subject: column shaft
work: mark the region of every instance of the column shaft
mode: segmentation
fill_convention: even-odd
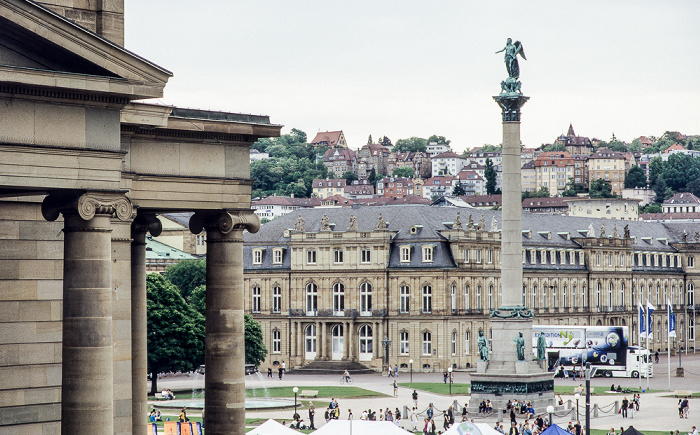
[[[65,214],[64,243],[62,384],[61,432],[68,435],[84,433],[113,435],[113,361],[111,263],[111,232],[110,215],[99,214],[86,221],[76,214]]]
[[[503,290],[503,296],[500,305],[509,307],[522,306],[522,229],[521,180],[521,163],[520,122],[507,122],[503,121],[503,175],[502,188],[503,192],[501,253],[502,263],[502,270],[501,275]]]
[[[223,233],[212,226],[208,228],[207,236],[206,293],[206,341],[205,362],[206,366],[205,389],[205,405],[207,433],[211,435],[242,435],[245,431],[245,395],[244,372],[245,355],[244,332],[244,315],[242,230],[234,229],[227,233]]]
[[[134,232],[131,248],[131,333],[132,369],[132,432],[135,434],[143,432],[145,417],[148,413],[147,402],[147,312],[146,267],[146,253],[145,232]]]

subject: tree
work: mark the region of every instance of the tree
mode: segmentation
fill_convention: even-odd
[[[345,179],[348,185],[352,184],[352,181],[357,180],[358,178],[356,174],[351,171],[345,171],[341,176],[341,178]]]
[[[655,200],[656,203],[659,204],[663,203],[668,197],[672,196],[673,193],[668,188],[663,178],[662,177],[658,177],[652,187],[656,195]]]
[[[484,144],[481,148],[474,150],[474,152],[497,152],[501,151],[501,147],[493,145],[488,144]]]
[[[663,162],[661,158],[657,156],[652,159],[649,164],[649,185],[653,186],[656,182],[658,178],[662,175],[663,169]]]
[[[409,178],[411,179],[415,178],[415,173],[413,168],[408,166],[403,166],[405,167],[399,167],[395,168],[392,172],[392,176],[395,177]]]
[[[639,166],[635,165],[628,171],[625,177],[625,188],[642,188],[646,187],[646,175],[643,169]]]
[[[168,267],[164,273],[164,277],[178,288],[182,297],[187,299],[192,291],[197,287],[206,283],[206,260],[183,260]]]
[[[371,134],[370,134],[367,141],[367,145],[369,145],[373,143],[372,136]]]
[[[298,129],[294,128],[292,128],[290,134],[291,138],[297,143],[306,143],[307,139],[307,137],[306,133]]]
[[[432,142],[439,144],[449,145],[451,141],[447,139],[444,136],[432,135],[428,138],[428,143],[434,143]]]
[[[531,192],[525,191],[521,192],[521,201],[527,198],[545,198],[550,196],[549,191],[547,186],[542,186],[541,188],[535,191]]]
[[[657,204],[648,204],[639,208],[639,213],[662,213],[662,209],[661,205]]]
[[[484,175],[486,179],[486,189],[487,195],[491,195],[495,193],[496,189],[496,177],[497,175],[493,163],[490,158],[487,158],[485,162],[485,168]]]
[[[385,147],[392,147],[392,142],[388,137],[384,136],[379,140],[379,144]]]
[[[454,188],[452,194],[454,196],[461,196],[466,195],[466,191],[463,186],[461,182],[458,182],[458,184],[454,186]]]
[[[261,325],[249,314],[244,314],[245,330],[245,363],[257,366],[266,358],[268,352],[264,344]]]
[[[428,140],[417,137],[412,137],[407,139],[398,139],[392,150],[392,151],[396,153],[403,152],[426,152]]]
[[[566,151],[566,146],[563,144],[559,143],[557,144],[553,144],[543,147],[543,152],[559,151],[561,152]]]
[[[205,334],[204,317],[187,303],[176,286],[171,283],[163,276],[157,273],[147,274],[147,327],[148,371],[151,375],[152,382],[151,393],[157,393],[157,374],[168,371],[192,371],[204,362],[204,338]]]
[[[589,189],[589,196],[592,198],[612,198],[616,196],[612,192],[612,187],[611,183],[600,178],[595,180],[591,181]]]
[[[370,173],[369,171],[368,178],[369,182],[376,186],[377,178],[376,172],[375,168],[371,168]]]

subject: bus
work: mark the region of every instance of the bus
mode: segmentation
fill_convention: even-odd
[[[546,345],[546,359],[548,369],[567,375],[574,371],[581,373],[586,363],[590,362],[596,376],[613,377],[653,377],[653,364],[651,364],[651,351],[640,347],[628,345],[628,326],[607,326],[533,325],[532,332],[533,351],[537,355],[537,342],[540,334],[544,334]]]

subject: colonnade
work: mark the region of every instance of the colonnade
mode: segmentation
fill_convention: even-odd
[[[62,356],[62,434],[89,433],[110,435],[114,433],[114,393],[112,295],[112,218],[132,223],[131,259],[132,425],[133,433],[142,433],[147,412],[147,370],[145,237],[148,232],[157,236],[162,229],[154,212],[136,215],[135,208],[127,196],[117,193],[90,192],[79,194],[51,193],[42,202],[42,213],[45,219],[53,221],[64,215],[63,317]],[[205,404],[208,434],[243,433],[245,427],[243,259],[243,231],[257,232],[260,220],[250,211],[239,212],[211,211],[195,213],[190,221],[190,230],[196,234],[207,229],[206,312],[206,341],[205,362],[207,367]]]

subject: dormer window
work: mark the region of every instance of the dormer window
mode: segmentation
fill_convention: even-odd
[[[422,260],[424,263],[427,262],[433,262],[434,252],[434,247],[433,245],[429,245],[427,246],[423,246],[422,251]]]
[[[263,249],[259,248],[257,248],[252,250],[252,260],[253,264],[258,265],[262,264],[263,253]]]
[[[405,245],[400,247],[400,262],[403,263],[410,263],[411,259],[411,246],[409,245]]]
[[[283,258],[283,249],[279,248],[274,248],[273,251],[273,264],[282,264]]]

